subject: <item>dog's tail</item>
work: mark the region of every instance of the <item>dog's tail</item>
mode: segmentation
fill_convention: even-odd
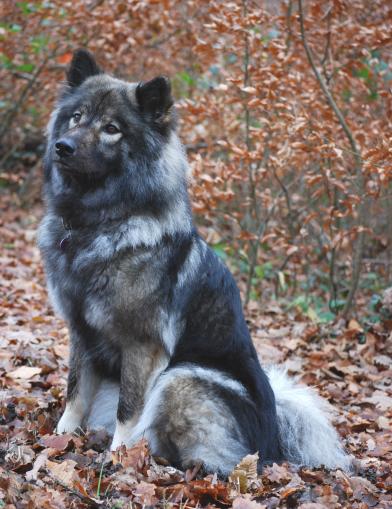
[[[331,423],[330,418],[333,411],[328,402],[323,399],[311,388],[297,384],[294,379],[288,377],[284,369],[274,366],[266,367],[266,372],[269,378],[271,386],[275,395],[277,411],[280,441],[284,458],[292,463],[310,466],[318,466],[323,465],[328,468],[339,468],[350,471],[351,459],[344,451],[337,433]]]

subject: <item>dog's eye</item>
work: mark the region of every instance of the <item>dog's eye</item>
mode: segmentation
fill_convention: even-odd
[[[115,125],[111,124],[106,124],[108,125],[104,126],[104,130],[107,134],[111,134],[113,135],[119,133],[120,131]]]
[[[80,121],[81,117],[81,113],[80,112],[76,112],[72,115],[72,119],[77,123]]]

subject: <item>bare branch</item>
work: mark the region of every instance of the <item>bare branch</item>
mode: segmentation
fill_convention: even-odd
[[[304,21],[302,0],[298,0],[301,37],[302,42],[310,65],[324,95],[328,103],[335,114],[349,142],[355,161],[355,170],[358,186],[362,196],[365,197],[365,184],[362,169],[362,160],[360,152],[353,135],[341,111],[337,105],[332,94],[316,66],[314,57],[307,41],[304,25]],[[363,256],[365,232],[360,228],[358,234],[356,245],[353,255],[352,268],[352,275],[350,288],[342,314],[345,319],[350,312],[353,304],[355,295],[358,287]],[[363,202],[359,205],[358,224],[359,227],[365,226],[366,218],[366,214],[365,203]]]
[[[47,56],[38,67],[33,75],[26,85],[23,89],[19,97],[12,107],[8,111],[2,124],[0,127],[0,141],[5,134],[9,129],[14,119],[17,112],[29,95],[31,91],[39,76],[45,67],[47,63],[49,57]]]

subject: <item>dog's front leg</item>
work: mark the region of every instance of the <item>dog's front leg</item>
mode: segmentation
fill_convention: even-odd
[[[85,359],[76,342],[71,342],[70,362],[68,379],[66,405],[64,412],[57,425],[57,433],[71,432],[82,425],[83,420],[87,415],[98,386],[98,379],[89,361]]]
[[[145,362],[141,355],[142,347],[139,347],[141,351],[137,352],[132,348],[124,350],[122,354],[121,373],[120,390],[116,426],[110,450],[114,450],[122,444],[129,445],[132,430],[136,423],[139,415],[142,408],[144,395],[146,373],[142,373],[145,366]]]

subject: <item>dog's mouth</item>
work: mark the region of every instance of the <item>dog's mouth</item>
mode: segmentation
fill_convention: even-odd
[[[53,161],[60,170],[64,173],[70,176],[77,178],[87,178],[96,179],[102,176],[101,172],[97,171],[83,171],[80,167],[73,164],[69,161],[61,158],[55,158]]]
[[[66,167],[64,168],[70,167],[69,163],[66,161],[65,160],[56,158],[52,161],[57,165],[61,167]]]
[[[60,169],[63,169],[67,171],[76,172],[80,172],[75,166],[70,163],[70,161],[59,158],[54,158],[53,161]]]

